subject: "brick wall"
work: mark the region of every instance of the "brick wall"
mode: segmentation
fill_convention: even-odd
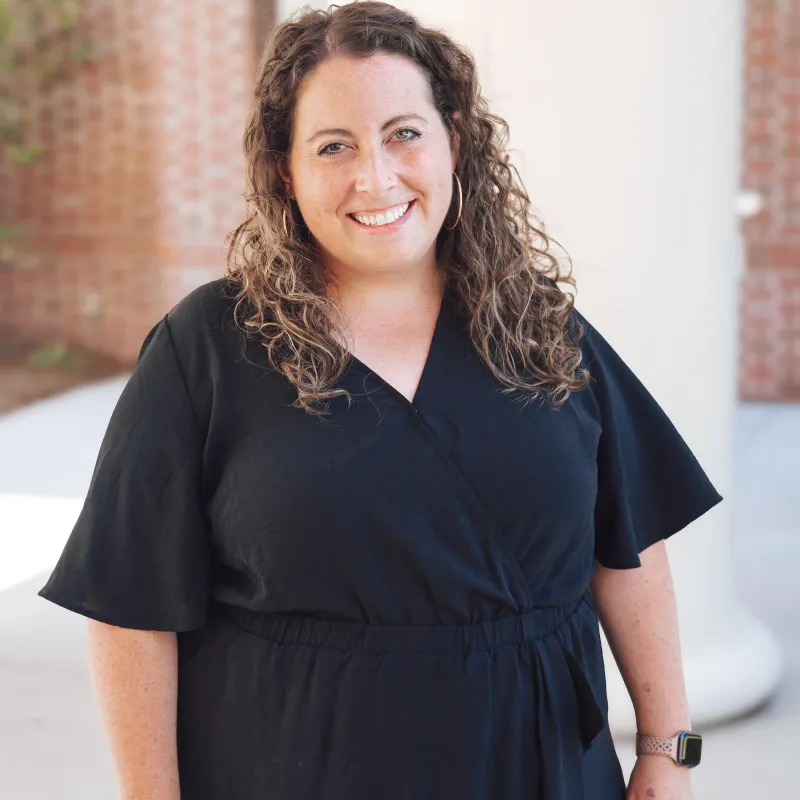
[[[740,394],[745,400],[800,401],[800,4],[794,0],[748,0],[744,83],[743,188],[763,198],[762,210],[743,222],[747,268],[741,287],[741,333]]]
[[[65,83],[29,97],[34,137],[46,148],[42,161],[21,169],[0,165],[0,220],[13,222],[25,228],[20,255],[0,271],[0,323],[11,324],[44,342],[61,340],[86,346],[128,361],[134,360],[146,331],[175,302],[195,286],[224,273],[224,236],[240,222],[244,210],[241,140],[254,66],[252,13],[264,4],[248,0],[126,0],[87,0],[84,24],[96,57]]]

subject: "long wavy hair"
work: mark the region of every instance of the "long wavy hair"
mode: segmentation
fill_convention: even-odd
[[[579,324],[569,325],[574,298],[560,289],[556,281],[576,285],[570,273],[561,276],[557,259],[550,252],[550,239],[532,213],[529,198],[507,153],[508,124],[490,111],[481,91],[473,57],[441,31],[423,27],[413,15],[381,2],[356,2],[323,10],[304,9],[272,30],[257,70],[253,105],[243,138],[247,172],[247,217],[227,238],[226,274],[236,288],[236,316],[245,331],[259,338],[266,349],[271,367],[283,374],[298,390],[295,405],[314,415],[326,415],[329,398],[350,394],[335,385],[352,357],[340,342],[347,323],[326,291],[325,276],[315,244],[281,178],[278,165],[288,163],[297,91],[302,81],[327,59],[340,56],[365,58],[377,53],[400,55],[412,61],[428,79],[434,102],[452,142],[456,131],[459,139],[458,173],[463,191],[463,209],[459,223],[452,231],[443,226],[436,241],[437,264],[457,306],[468,318],[468,331],[475,349],[506,393],[522,393],[517,400],[545,396],[554,410],[590,379],[577,344],[584,332]]]

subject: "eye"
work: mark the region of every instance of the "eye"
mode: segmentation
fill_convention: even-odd
[[[318,155],[325,157],[326,156],[330,157],[331,156],[336,155],[342,152],[342,150],[345,146],[345,143],[340,141],[328,143],[324,146],[318,151]],[[330,149],[332,148],[342,148],[342,149]]]
[[[414,139],[419,138],[421,134],[417,131],[415,129],[406,127],[399,130],[395,132],[394,136],[398,138],[401,141],[410,141]]]

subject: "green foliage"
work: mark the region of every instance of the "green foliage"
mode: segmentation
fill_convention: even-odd
[[[82,36],[80,22],[83,0],[0,0],[0,157],[18,165],[28,165],[37,162],[43,154],[42,146],[31,139],[27,99],[33,94],[47,88],[68,77],[77,66],[89,60],[91,56],[87,41]],[[9,263],[12,253],[11,240],[17,236],[18,230],[0,220],[0,265]]]
[[[69,370],[79,369],[82,365],[82,361],[78,352],[66,344],[59,343],[44,346],[39,348],[32,353],[26,360],[27,365],[33,367],[56,367]]]
[[[29,121],[28,98],[70,77],[74,69],[92,58],[91,50],[80,24],[84,0],[0,0],[0,158],[21,166],[33,164],[41,158],[44,148],[32,138]],[[55,366],[67,369],[79,368],[80,360],[73,349],[61,344],[55,344],[38,349],[28,360],[30,366]],[[14,247],[14,242],[21,234],[19,228],[0,219],[0,270],[20,263],[20,257]]]
[[[82,36],[80,22],[83,0],[0,0],[0,156],[18,164],[32,164],[41,157],[42,149],[36,142],[30,141],[26,101],[27,94],[47,88],[69,77],[75,67],[92,59],[87,39]]]

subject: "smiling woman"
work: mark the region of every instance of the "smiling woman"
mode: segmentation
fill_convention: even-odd
[[[324,61],[304,81],[297,92],[292,139],[287,160],[279,165],[285,184],[291,188],[304,223],[316,243],[330,281],[347,286],[358,285],[362,274],[387,280],[418,281],[436,271],[436,241],[451,202],[458,151],[458,131],[451,136],[433,102],[429,82],[415,63],[400,55],[380,53],[367,57],[339,56]],[[387,225],[384,210],[406,206],[406,212],[400,221]]]
[[[527,395],[544,395],[554,407],[587,382],[578,370],[581,355],[565,326],[572,302],[553,282],[574,283],[549,252],[549,240],[531,214],[529,198],[507,158],[507,124],[491,112],[480,90],[472,57],[440,31],[422,27],[412,16],[382,3],[355,3],[327,11],[309,11],[283,24],[267,44],[257,75],[254,106],[244,137],[248,166],[250,215],[230,237],[229,274],[239,288],[237,314],[244,327],[260,338],[274,367],[284,373],[296,388],[298,406],[313,414],[326,415],[326,402],[347,393],[339,381],[354,353],[359,353],[386,377],[393,369],[407,396],[421,367],[445,285],[469,318],[477,354],[504,388]]]
[[[293,17],[274,32],[259,67],[253,112],[245,133],[250,213],[231,238],[228,276],[191,292],[153,328],[109,425],[84,507],[43,596],[93,619],[92,664],[125,797],[257,800],[622,800],[626,789],[610,735],[598,616],[590,586],[599,591],[621,647],[657,704],[649,733],[670,736],[685,710],[675,669],[654,690],[653,670],[674,662],[673,613],[659,544],[721,500],[675,428],[635,375],[557,287],[558,265],[529,217],[529,200],[507,162],[505,124],[487,110],[470,56],[443,34],[384,3],[361,2]],[[657,607],[663,636],[630,636],[618,619]],[[662,769],[658,791],[679,783]]]

